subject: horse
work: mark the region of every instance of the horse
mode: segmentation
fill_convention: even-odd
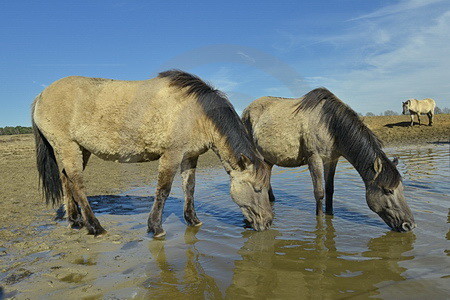
[[[402,103],[403,113],[405,116],[409,112],[410,114],[411,122],[410,126],[414,126],[414,115],[417,115],[418,120],[420,126],[421,125],[420,114],[427,114],[429,121],[429,126],[432,126],[434,114],[434,112],[436,105],[434,99],[427,98],[422,100],[410,99]]]
[[[409,231],[416,227],[412,213],[404,198],[401,176],[396,167],[398,160],[390,161],[382,149],[382,143],[368,127],[364,124],[353,110],[327,89],[319,88],[311,91],[301,98],[296,99],[271,97],[262,97],[252,102],[243,112],[242,119],[246,127],[271,170],[274,165],[285,167],[297,167],[307,164],[311,175],[316,203],[316,215],[323,215],[323,200],[325,196],[325,214],[333,214],[334,177],[338,158],[342,156],[350,162],[359,173],[365,183],[366,195],[366,201],[370,209],[379,215],[389,227],[396,231]],[[271,186],[269,192],[270,201],[275,201]],[[322,184],[325,180],[325,190]]]
[[[196,215],[194,204],[195,173],[198,157],[210,149],[217,155],[230,178],[230,194],[251,226],[258,231],[269,228],[273,219],[273,214],[268,195],[269,184],[268,167],[249,136],[240,118],[225,95],[194,75],[178,70],[162,71],[156,78],[138,81],[126,81],[75,76],[66,77],[53,83],[37,96],[32,106],[32,123],[35,135],[37,166],[44,197],[47,203],[59,204],[63,198],[70,228],[86,226],[88,234],[99,235],[106,233],[93,213],[86,196],[82,174],[92,153],[105,160],[127,163],[159,160],[156,194],[148,220],[148,232],[159,238],[165,235],[162,225],[162,214],[165,202],[170,192],[174,176],[180,166],[184,193],[184,217],[188,225],[197,226],[202,224]]]

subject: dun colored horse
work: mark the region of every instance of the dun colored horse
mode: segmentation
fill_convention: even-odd
[[[375,212],[395,231],[411,231],[415,226],[413,215],[404,198],[401,177],[396,167],[396,162],[388,159],[382,149],[382,143],[363,123],[354,111],[329,91],[323,87],[310,92],[300,99],[292,99],[269,97],[264,97],[256,100],[243,111],[243,121],[269,166],[296,167],[303,165],[308,165],[312,179],[316,204],[316,214],[323,214],[323,198],[325,197],[326,214],[333,214],[334,175],[339,156],[345,157],[357,170],[365,183],[367,205]],[[271,188],[269,192],[271,200],[275,199]],[[325,180],[325,190],[322,184]]]
[[[63,197],[69,224],[73,227],[85,226],[90,234],[98,235],[105,232],[93,212],[86,197],[82,173],[92,153],[103,159],[125,163],[159,160],[159,170],[156,194],[148,221],[148,231],[159,237],[165,234],[161,224],[163,207],[170,192],[174,176],[180,166],[185,197],[184,216],[188,225],[196,226],[202,224],[196,215],[194,208],[195,171],[199,155],[211,149],[218,155],[231,180],[230,192],[233,200],[239,205],[245,217],[255,230],[264,230],[270,226],[273,215],[268,195],[269,183],[269,170],[261,155],[257,150],[235,110],[225,96],[195,76],[178,70],[171,70],[159,74],[156,78],[140,81],[124,81],[74,76],[61,79],[50,85],[35,99],[32,109],[32,120],[36,141],[37,164],[43,190],[47,203],[58,204]]]
[[[434,99],[427,98],[422,100],[410,99],[405,102],[402,102],[403,114],[406,115],[409,111],[411,119],[411,126],[414,126],[414,115],[417,115],[419,125],[421,125],[420,116],[422,114],[427,114],[429,121],[429,126],[432,126],[434,114],[435,107],[436,105]]]

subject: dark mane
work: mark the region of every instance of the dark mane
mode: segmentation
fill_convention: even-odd
[[[187,95],[195,95],[199,104],[200,104],[208,118],[214,123],[217,129],[225,138],[229,146],[238,160],[240,154],[244,154],[258,167],[261,161],[256,157],[255,146],[252,140],[248,134],[240,118],[227,98],[225,94],[206,83],[197,76],[178,70],[170,70],[159,73],[159,78],[169,78],[171,82],[170,86],[175,86],[186,89]]]
[[[299,104],[295,111],[306,110],[314,110],[321,104],[320,108],[321,121],[326,124],[331,135],[334,137],[337,148],[346,159],[356,168],[363,178],[371,178],[375,177],[375,172],[373,167],[375,159],[379,157],[383,164],[382,172],[377,176],[375,180],[380,186],[388,188],[396,188],[402,178],[392,161],[387,158],[382,148],[382,143],[374,133],[361,121],[356,112],[343,102],[326,88],[317,88],[306,94],[303,99]]]

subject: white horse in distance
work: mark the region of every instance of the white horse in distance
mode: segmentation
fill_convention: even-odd
[[[402,102],[403,108],[403,114],[407,114],[408,112],[410,113],[411,121],[411,126],[415,125],[414,124],[414,115],[417,115],[417,120],[418,118],[419,125],[421,125],[420,118],[420,114],[427,114],[427,115],[429,119],[429,126],[432,126],[433,120],[434,112],[436,105],[434,100],[429,98],[427,98],[422,100],[410,99],[405,102]]]

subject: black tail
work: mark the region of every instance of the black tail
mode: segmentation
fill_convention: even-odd
[[[60,203],[62,196],[62,185],[58,166],[54,152],[52,147],[34,122],[34,119],[32,122],[35,139],[37,166],[40,182],[40,184],[47,204],[52,203],[53,206],[57,205]]]

